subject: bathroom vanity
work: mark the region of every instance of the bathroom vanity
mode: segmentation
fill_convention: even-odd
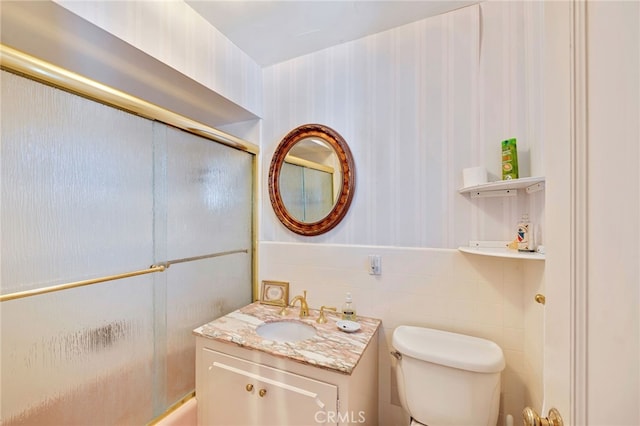
[[[198,425],[307,425],[326,424],[337,425],[360,424],[377,425],[378,371],[378,332],[380,320],[358,316],[359,330],[349,333],[339,330],[336,324],[340,316],[325,312],[327,322],[323,324],[316,323],[319,312],[310,308],[308,317],[300,320],[297,308],[289,308],[285,315],[280,315],[281,307],[265,305],[256,302],[193,330],[196,337],[196,396],[198,403]],[[265,325],[276,330],[275,338],[266,338],[260,335]],[[297,336],[298,330],[311,333]],[[277,334],[278,330],[285,330],[282,336]]]

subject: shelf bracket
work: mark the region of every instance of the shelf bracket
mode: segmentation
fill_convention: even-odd
[[[531,194],[539,191],[544,189],[545,188],[545,184],[544,182],[540,182],[533,185],[526,187],[526,190],[527,194]]]
[[[491,241],[483,240],[469,240],[469,247],[474,248],[505,248],[509,245],[510,241],[503,241],[489,240]]]
[[[485,198],[498,197],[502,197],[517,196],[517,189],[508,189],[506,190],[480,191],[474,191],[470,192],[471,198]]]

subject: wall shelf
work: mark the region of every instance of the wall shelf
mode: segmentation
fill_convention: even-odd
[[[459,194],[469,194],[471,198],[500,197],[510,197],[518,195],[518,190],[524,189],[527,194],[531,194],[545,189],[545,177],[529,177],[518,179],[497,181],[469,187],[464,187],[459,189]],[[538,252],[521,252],[508,248],[510,241],[470,241],[468,246],[462,246],[457,249],[461,252],[475,255],[530,260],[545,260],[545,254]]]
[[[545,177],[528,177],[511,180],[504,180],[496,181],[474,186],[461,188],[457,191],[462,194],[470,194],[471,198],[494,197],[517,196],[517,189],[524,189],[529,194],[542,190],[545,185]]]
[[[529,260],[545,260],[545,254],[537,252],[519,252],[519,251],[507,248],[509,241],[470,241],[468,246],[462,246],[457,249],[461,252],[476,255]]]

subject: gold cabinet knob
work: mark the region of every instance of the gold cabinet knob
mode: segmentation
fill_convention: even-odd
[[[245,391],[251,392],[253,389],[253,385],[251,384],[247,384],[245,388],[247,390]]]
[[[546,301],[546,297],[542,294],[536,294],[534,298],[535,301],[540,304],[545,305]]]
[[[260,389],[259,391],[259,395],[260,397],[264,397],[266,395],[267,391],[266,389]]]

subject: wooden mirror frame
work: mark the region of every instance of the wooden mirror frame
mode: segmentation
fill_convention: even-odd
[[[322,234],[334,228],[344,218],[352,201],[355,190],[355,169],[353,157],[347,144],[340,134],[326,126],[318,124],[306,124],[298,127],[289,132],[281,141],[274,153],[269,171],[268,183],[270,200],[275,213],[284,226],[295,233],[306,236],[313,236]],[[337,155],[342,175],[342,186],[332,209],[325,217],[318,221],[309,223],[300,221],[289,213],[284,204],[281,194],[279,181],[282,167],[287,154],[296,143],[307,138],[319,138],[331,146]]]

